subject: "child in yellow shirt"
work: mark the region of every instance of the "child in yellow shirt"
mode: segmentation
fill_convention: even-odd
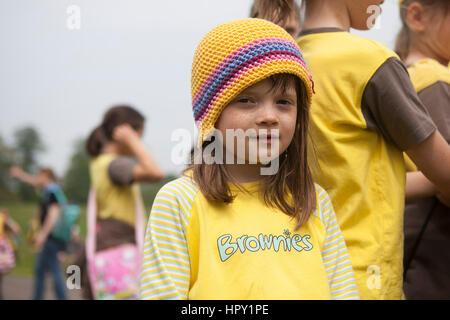
[[[349,256],[327,192],[313,182],[307,160],[307,142],[309,107],[313,92],[313,82],[301,53],[293,38],[282,28],[266,20],[249,18],[223,24],[210,31],[203,39],[196,50],[192,67],[192,93],[194,117],[199,129],[198,146],[204,159],[193,158],[194,162],[182,177],[165,185],[158,193],[152,208],[146,234],[140,287],[142,299],[359,299]],[[229,136],[240,130],[250,133],[245,136]],[[244,146],[243,150],[238,148],[240,141]],[[228,161],[221,161],[226,154]]]
[[[407,66],[412,82],[417,93],[444,138],[450,144],[450,71],[447,67],[450,60],[450,2],[446,0],[401,0],[400,5],[400,10],[403,27],[398,36],[396,50]],[[408,164],[408,175],[406,188],[407,192],[407,198],[404,227],[405,233],[404,266],[404,291],[407,299],[444,299],[450,297],[450,278],[448,272],[450,264],[450,255],[447,251],[441,249],[450,245],[450,207],[436,198],[436,187],[424,178],[415,165]],[[415,201],[408,201],[411,197]]]

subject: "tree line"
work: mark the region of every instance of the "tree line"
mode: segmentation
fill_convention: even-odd
[[[40,168],[39,155],[46,151],[46,146],[38,130],[31,126],[26,126],[15,131],[13,137],[13,142],[9,145],[0,134],[0,201],[17,201],[30,202],[37,201],[39,197],[38,191],[29,186],[12,179],[9,175],[9,168],[14,165],[20,166],[26,171],[30,173],[34,173]],[[90,186],[89,167],[89,157],[85,150],[85,138],[77,138],[73,144],[73,149],[68,166],[60,180],[60,182],[69,200],[76,203],[82,204],[86,203]],[[156,184],[146,185],[142,185],[142,191],[146,206],[151,206],[154,198],[157,192],[165,183],[176,178],[175,174],[168,174],[164,180]]]

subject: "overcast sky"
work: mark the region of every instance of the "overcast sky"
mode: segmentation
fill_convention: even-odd
[[[141,111],[147,118],[144,141],[165,172],[177,172],[184,167],[171,162],[171,150],[176,143],[171,141],[171,133],[178,128],[185,128],[194,134],[194,122],[192,118],[190,99],[190,69],[195,48],[203,36],[217,24],[248,16],[252,0],[174,0],[168,1],[134,0],[0,0],[0,37],[1,41],[0,60],[0,134],[11,144],[15,129],[31,124],[38,129],[47,147],[47,151],[39,158],[41,164],[52,167],[61,175],[67,167],[75,139],[87,136],[93,128],[100,123],[102,115],[109,106],[119,103],[131,104]],[[397,0],[386,0],[378,29],[355,33],[381,42],[392,48],[400,25],[398,15]],[[73,14],[66,11],[73,4],[80,9],[80,29],[70,29],[67,24]]]

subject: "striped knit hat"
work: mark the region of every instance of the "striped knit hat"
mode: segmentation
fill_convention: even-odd
[[[313,81],[299,48],[294,39],[282,28],[266,20],[251,18],[247,18],[226,23],[218,26],[210,31],[202,40],[198,46],[193,59],[191,78],[191,85],[192,103],[195,122],[199,130],[198,147],[213,133],[215,123],[223,110],[237,95],[250,86],[274,74],[287,73],[298,76],[305,85],[309,103],[313,93]]]

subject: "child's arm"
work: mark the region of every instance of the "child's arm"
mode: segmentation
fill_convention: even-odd
[[[29,174],[24,171],[19,167],[18,166],[14,166],[10,168],[10,176],[19,180],[34,187],[38,186],[39,181],[37,176]]]
[[[441,196],[446,203],[450,202],[450,146],[438,131],[435,131],[431,136],[415,147],[412,148],[407,151],[408,156],[411,158],[418,168],[436,187]]]
[[[152,182],[156,182],[164,178],[164,174],[156,162],[146,148],[135,130],[133,130],[129,124],[125,124],[117,127],[114,131],[113,135],[114,139],[124,145],[135,155],[138,160],[138,164],[133,167],[132,176],[133,181]]]
[[[345,241],[337,221],[331,201],[326,191],[319,187],[319,203],[317,204],[320,217],[325,226],[326,232],[326,236],[322,251],[322,258],[327,274],[330,288],[331,298],[334,300],[358,300],[359,296],[353,269],[347,249]]]
[[[20,233],[21,229],[20,227],[15,221],[8,217],[5,224],[6,228],[14,234],[16,234]]]
[[[424,176],[422,172],[418,171],[413,172],[409,172],[407,173],[405,193],[405,197],[407,202],[436,195],[437,191],[436,187]]]
[[[153,204],[148,224],[145,238],[142,269],[140,280],[140,293],[141,299],[187,299],[190,279],[190,266],[189,257],[185,235],[185,223],[183,219],[184,206],[178,200],[178,196],[174,190],[166,184],[158,193]]]
[[[61,213],[61,208],[59,204],[55,203],[54,203],[49,206],[47,215],[39,232],[33,242],[35,248],[37,248],[41,247],[51,232],[53,227],[58,219]]]

